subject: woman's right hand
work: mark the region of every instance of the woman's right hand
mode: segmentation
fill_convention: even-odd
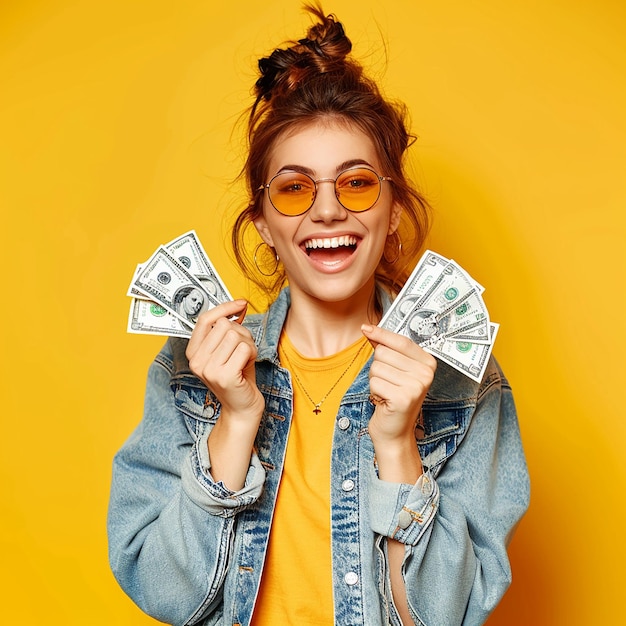
[[[239,319],[235,321],[228,319],[238,315],[242,319],[247,307],[245,299],[221,304],[205,312],[199,317],[187,347],[186,354],[192,372],[201,379],[220,401],[223,411],[232,416],[259,416],[263,412],[264,400],[256,385],[255,364],[257,350],[250,332],[239,323]]]
[[[221,304],[205,312],[199,317],[188,344],[186,352],[191,371],[202,380],[215,395],[221,404],[221,414],[209,436],[209,452],[211,460],[211,473],[214,480],[223,482],[230,490],[237,491],[243,487],[255,438],[265,406],[265,401],[256,384],[255,363],[257,350],[250,332],[240,324],[247,307],[245,299]],[[238,316],[238,320],[232,321],[232,316]]]

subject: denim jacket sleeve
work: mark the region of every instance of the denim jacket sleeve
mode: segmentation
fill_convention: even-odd
[[[431,414],[436,422],[437,405],[443,405],[444,423],[440,433],[428,433],[420,447],[426,471],[416,485],[395,485],[371,478],[371,517],[374,531],[382,538],[391,537],[405,544],[403,571],[409,607],[416,624],[423,625],[456,624],[475,625],[484,623],[510,584],[511,573],[507,552],[508,543],[529,502],[529,480],[512,393],[509,384],[493,360],[480,386],[465,402],[457,402],[457,410],[450,411],[445,398],[437,398],[430,406]]]
[[[211,479],[207,443],[213,409],[197,399],[206,397],[206,390],[171,386],[172,354],[169,342],[151,366],[148,377],[143,420],[115,457],[108,517],[109,553],[112,570],[121,586],[146,613],[170,624],[194,624],[220,606],[224,579],[232,547],[236,513],[257,500],[262,490],[265,474],[257,456],[253,454],[245,485],[240,492],[234,493]]]

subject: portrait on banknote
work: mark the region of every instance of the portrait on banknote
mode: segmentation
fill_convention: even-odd
[[[208,309],[208,304],[200,290],[193,286],[184,286],[175,293],[173,302],[176,308],[177,313],[188,320],[195,323],[198,317],[203,311]]]

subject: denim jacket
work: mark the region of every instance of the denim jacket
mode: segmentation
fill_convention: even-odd
[[[392,600],[386,555],[387,537],[405,544],[403,570],[409,607],[415,623],[429,626],[474,625],[483,623],[511,582],[506,547],[514,528],[528,506],[529,484],[511,388],[493,359],[479,385],[441,362],[423,406],[424,435],[417,440],[425,472],[415,485],[387,483],[377,477],[372,442],[366,429],[374,408],[369,401],[368,361],[345,395],[335,419],[331,466],[331,525],[333,598],[336,624],[372,626],[401,623]],[[148,377],[143,420],[115,457],[108,523],[111,568],[122,587],[144,611],[162,621],[177,625],[249,625],[259,587],[290,426],[293,393],[290,373],[279,365],[277,346],[290,301],[286,288],[266,314],[249,316],[245,323],[258,345],[256,377],[266,405],[244,487],[237,493],[212,480],[207,438],[220,413],[219,401],[190,371],[185,355],[186,340],[170,339],[152,364]]]

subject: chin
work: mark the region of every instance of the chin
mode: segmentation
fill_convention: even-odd
[[[318,285],[313,286],[309,292],[312,296],[321,301],[331,303],[338,303],[365,298],[369,299],[375,288],[375,281],[373,276],[365,282],[359,283],[355,283],[338,274],[321,281]]]

